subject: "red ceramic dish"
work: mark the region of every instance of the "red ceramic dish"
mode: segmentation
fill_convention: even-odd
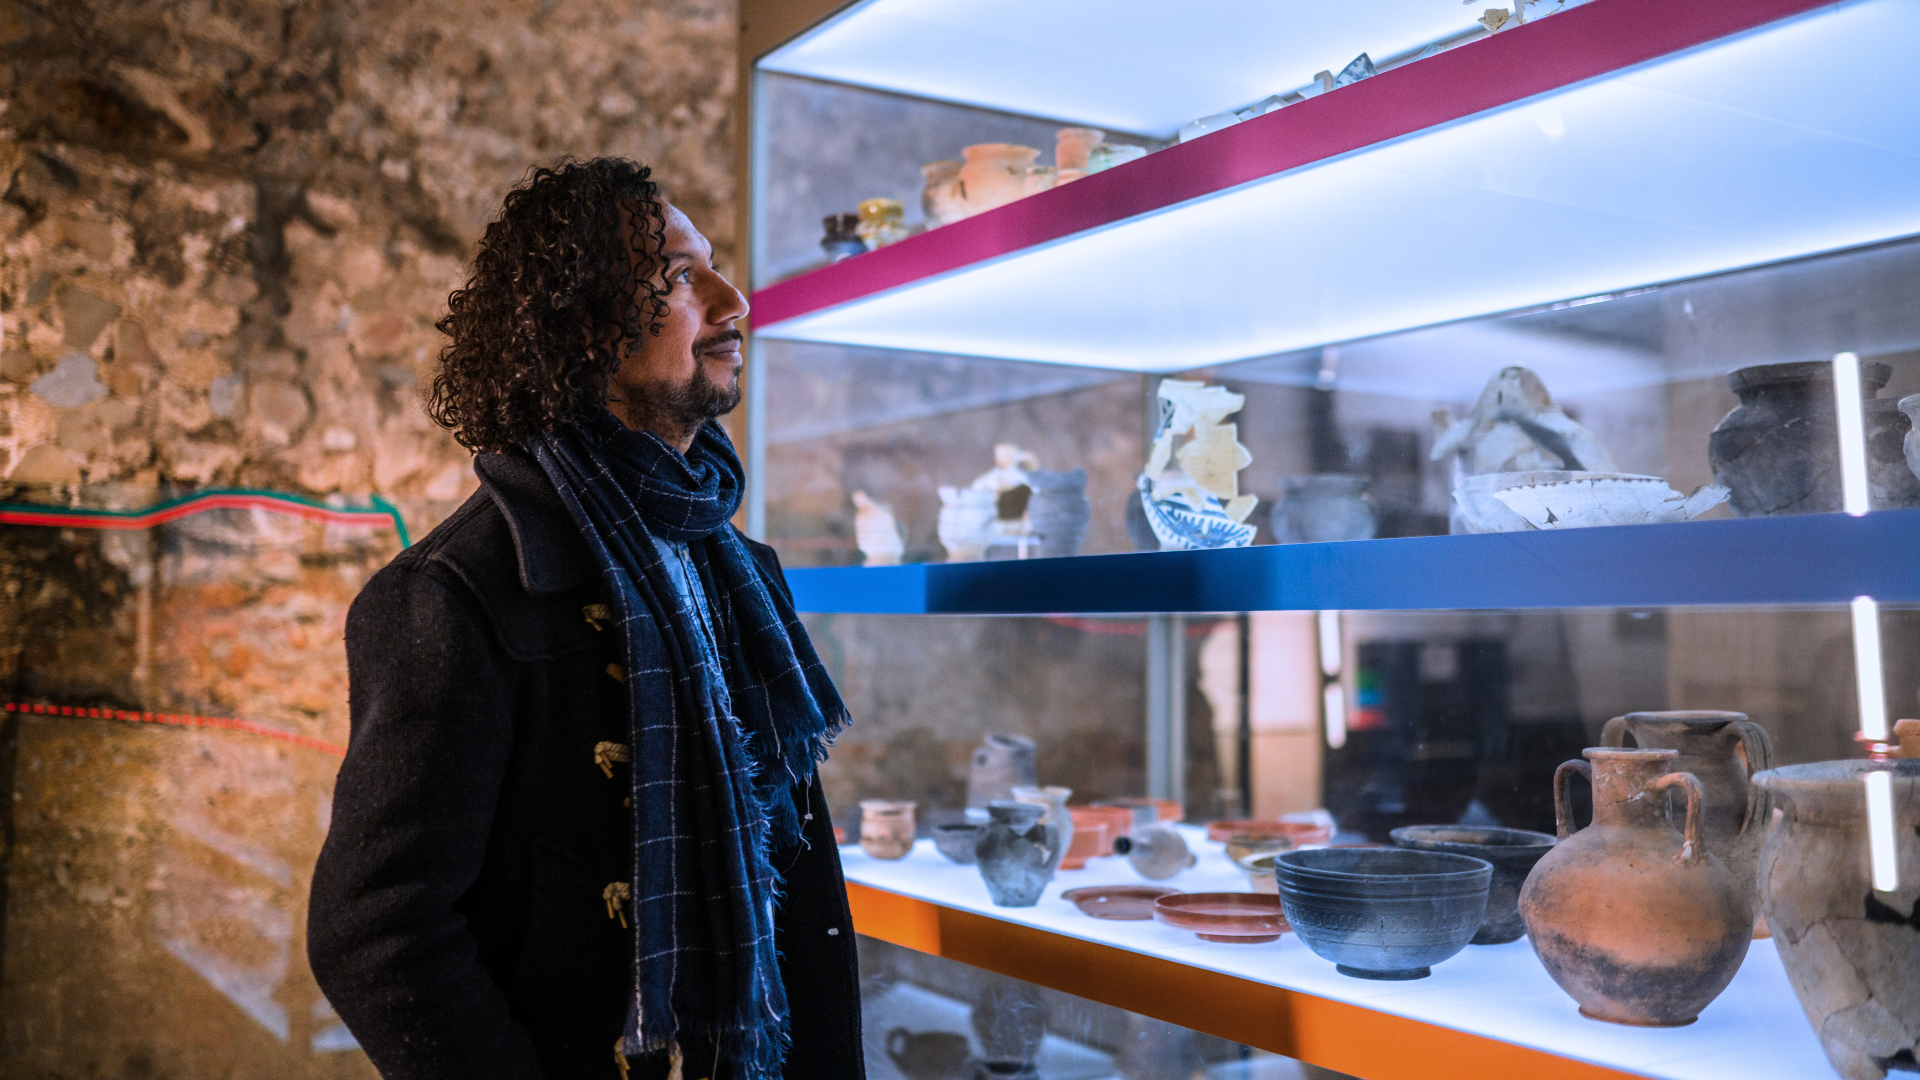
[[[1295,845],[1324,844],[1331,838],[1331,830],[1323,826],[1302,822],[1287,822],[1265,819],[1211,821],[1207,827],[1208,840],[1223,843],[1231,837],[1238,835],[1279,837],[1291,840]]]
[[[1158,897],[1175,894],[1177,890],[1162,887],[1143,885],[1110,885],[1078,888],[1062,892],[1062,898],[1074,903],[1083,913],[1095,918],[1114,920],[1146,920],[1153,917],[1153,904]]]
[[[1284,915],[1277,895],[1249,893],[1174,893],[1154,900],[1153,917],[1159,922],[1180,929],[1193,931],[1203,940],[1227,943],[1255,944],[1274,941],[1290,929]]]

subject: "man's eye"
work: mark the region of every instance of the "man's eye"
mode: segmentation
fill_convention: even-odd
[[[673,280],[682,283],[691,284],[693,275],[691,268],[684,268],[674,275]]]

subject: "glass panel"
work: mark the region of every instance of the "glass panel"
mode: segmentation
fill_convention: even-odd
[[[860,938],[863,1019],[869,1080],[1108,1080],[1347,1080],[1344,1075],[1136,1014],[869,937]]]

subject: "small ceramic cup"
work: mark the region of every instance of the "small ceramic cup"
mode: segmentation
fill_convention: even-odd
[[[916,803],[909,801],[875,800],[861,800],[860,846],[872,858],[887,860],[896,860],[905,857],[914,845]]]

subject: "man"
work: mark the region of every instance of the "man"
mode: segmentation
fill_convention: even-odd
[[[312,891],[308,952],[317,981],[386,1080],[863,1078],[856,960],[840,865],[815,766],[847,715],[797,618],[774,554],[728,525],[742,493],[742,466],[715,418],[737,405],[743,296],[712,268],[710,245],[634,162],[603,159],[539,169],[509,195],[439,328],[448,335],[428,410],[475,452],[482,491],[370,581],[347,618],[352,733]]]

